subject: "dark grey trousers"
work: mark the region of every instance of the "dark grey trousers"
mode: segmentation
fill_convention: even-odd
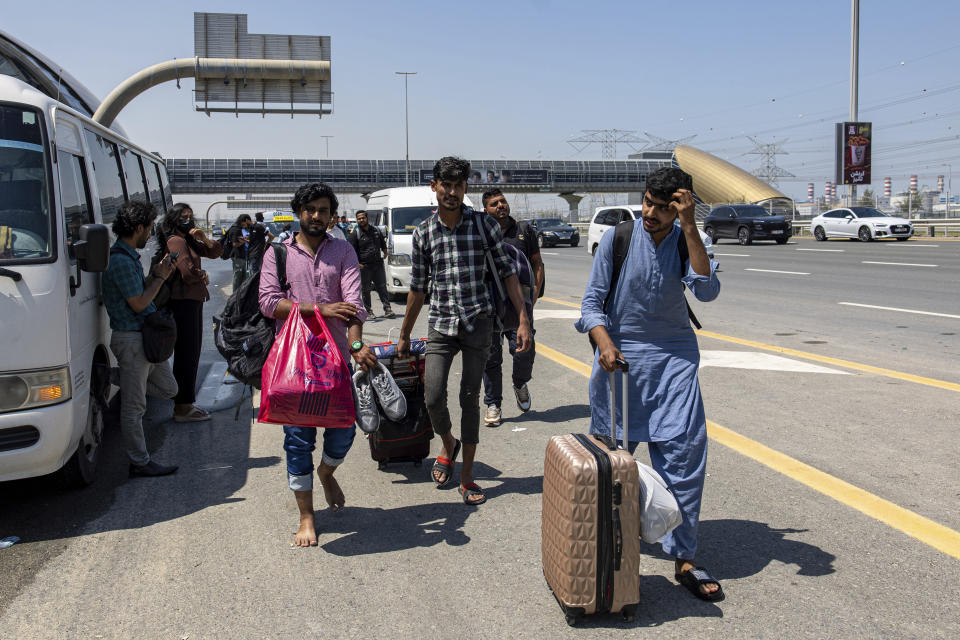
[[[474,320],[474,330],[469,332],[461,325],[456,336],[443,335],[430,327],[425,359],[425,401],[434,432],[439,435],[450,432],[452,425],[447,403],[447,383],[453,359],[458,352],[462,352],[462,372],[459,398],[461,410],[461,421],[460,438],[463,444],[477,444],[479,440],[480,413],[479,396],[483,373],[489,352],[493,327],[492,318],[481,316]]]

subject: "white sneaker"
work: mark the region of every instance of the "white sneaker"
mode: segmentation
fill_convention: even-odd
[[[377,368],[370,373],[370,380],[379,405],[388,419],[395,422],[403,420],[407,412],[407,406],[406,399],[390,373],[382,362],[378,362]]]
[[[527,412],[531,407],[532,402],[526,382],[521,388],[514,388],[514,390],[518,407],[522,412]]]
[[[494,427],[500,426],[502,422],[501,415],[501,409],[495,405],[492,404],[487,406],[484,418],[485,426]]]
[[[369,377],[362,369],[358,369],[352,377],[357,407],[357,424],[364,433],[373,433],[379,428],[380,418],[374,397],[373,389]]]

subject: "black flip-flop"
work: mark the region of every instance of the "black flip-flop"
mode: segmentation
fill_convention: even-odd
[[[486,498],[481,487],[472,481],[471,483],[458,487],[458,490],[462,497],[464,504],[472,506],[477,506],[486,502]],[[471,500],[469,499],[474,496],[480,496],[481,500]]]
[[[695,567],[680,573],[675,573],[675,577],[678,582],[696,596],[702,600],[714,602],[723,600],[725,596],[719,581],[711,577],[706,570],[700,567]],[[707,584],[717,584],[717,591],[710,593],[704,593],[700,590],[700,586]]]
[[[456,458],[461,448],[461,442],[457,439],[451,458],[448,458],[438,455],[431,470],[431,478],[439,489],[448,484],[452,478]],[[443,482],[439,482],[434,474],[435,471],[445,473],[446,477]]]

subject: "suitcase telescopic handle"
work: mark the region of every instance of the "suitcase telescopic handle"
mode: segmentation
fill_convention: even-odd
[[[629,366],[626,360],[622,358],[617,358],[616,363],[621,372],[622,388],[623,447],[625,450],[628,446],[629,438],[628,399],[628,378]],[[610,383],[609,388],[610,400],[611,439],[616,443],[616,418],[615,385],[615,372],[610,372]]]

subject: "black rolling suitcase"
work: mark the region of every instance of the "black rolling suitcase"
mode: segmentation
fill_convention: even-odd
[[[426,339],[411,342],[411,358],[399,359],[396,354],[396,343],[389,342],[370,345],[375,355],[389,370],[407,401],[407,415],[403,420],[396,422],[389,420],[381,411],[380,426],[377,431],[368,435],[371,458],[377,462],[379,470],[385,468],[389,463],[410,462],[419,467],[430,452],[430,441],[434,436],[431,423],[425,406],[423,378]]]

